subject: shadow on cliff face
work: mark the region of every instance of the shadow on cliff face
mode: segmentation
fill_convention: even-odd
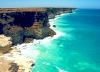
[[[1,13],[0,16],[0,34],[4,34],[9,37],[13,37],[12,38],[13,45],[20,43],[22,43],[24,40],[23,41],[24,37],[23,39],[25,29],[23,28],[26,27],[31,27],[33,25],[34,21],[34,15],[37,13],[33,12],[13,12],[9,13]]]
[[[16,12],[18,13],[14,13],[12,17],[16,18],[15,19],[13,23],[15,24],[13,25],[17,25],[23,27],[21,28],[27,27],[31,27],[32,26],[34,22],[34,18],[35,12],[24,12],[20,13],[22,12]]]
[[[12,26],[6,25],[3,30],[4,34],[7,36],[12,38],[13,45],[16,44],[24,42],[23,41],[23,36],[24,32],[22,27],[14,26]]]
[[[3,34],[3,28],[2,30],[3,26],[3,25],[0,24],[0,34]]]

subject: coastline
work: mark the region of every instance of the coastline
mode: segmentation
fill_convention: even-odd
[[[56,39],[61,36],[64,36],[65,34],[59,31],[54,30],[55,29],[57,29],[53,27],[51,23],[53,22],[51,20],[53,20],[57,18],[57,17],[60,18],[58,17],[64,14],[59,14],[61,15],[57,15],[54,19],[49,19],[49,21],[51,21],[50,26],[51,30],[52,28],[56,33],[57,34],[52,37],[45,37],[47,38],[36,40],[38,39],[33,39],[35,40],[31,42],[26,44],[24,43],[20,45],[16,46],[16,47],[22,51],[23,55],[29,57],[27,58],[31,58],[29,55],[31,54],[28,54],[29,50],[30,52],[32,48],[32,52],[34,53],[34,56],[31,56],[35,59],[33,59],[35,63],[36,61],[36,60],[40,54],[36,49],[35,46],[36,46],[43,43],[49,44],[52,40]],[[27,52],[25,51],[28,51],[27,54],[27,55],[23,53]],[[64,71],[60,69],[59,69],[59,71]],[[67,13],[64,13],[65,16]],[[33,48],[30,47],[33,46]],[[34,67],[34,66],[33,65],[33,67]]]
[[[32,41],[29,43],[23,43],[20,45],[17,44],[16,46],[12,47],[12,50],[8,53],[1,56],[3,58],[11,61],[15,63],[15,65],[16,63],[19,68],[19,70],[23,69],[22,70],[24,69],[24,71],[29,72],[33,65],[34,65],[35,60],[35,58],[33,62],[33,59],[29,59],[31,58],[27,56],[25,57],[26,56],[22,54],[23,51],[27,49],[26,46],[29,48],[30,45],[34,45],[38,44],[43,41],[43,42],[47,42],[57,38],[62,35],[64,35],[64,34],[60,32],[55,32],[57,33],[55,36],[55,33],[53,37],[49,35],[50,36],[48,36],[43,39],[37,39],[39,40],[34,39],[34,41]],[[50,19],[49,18],[49,22],[50,24],[50,20],[59,18],[60,15],[66,14],[69,12],[65,13],[61,12],[60,14],[56,14],[54,18]],[[34,57],[37,57],[39,55],[39,51],[38,53],[35,49],[34,52]],[[50,26],[51,29],[55,27],[51,26]],[[73,13],[71,12],[70,12],[68,13]],[[9,56],[13,55],[12,56],[12,57]],[[21,30],[22,30],[22,29],[21,28]],[[52,33],[51,32],[51,34],[52,34]],[[22,46],[21,47],[21,45],[22,45]],[[16,59],[16,57],[17,57],[17,58]],[[27,58],[26,59],[26,57],[27,57]]]
[[[57,69],[58,67],[60,70],[58,71],[61,71],[61,69],[58,65]],[[49,65],[51,64],[46,63]],[[64,71],[63,68],[62,70]],[[36,42],[38,43],[40,42]],[[82,64],[84,64],[83,62]],[[44,39],[44,41],[45,41],[45,40]],[[47,41],[48,41],[48,40],[47,39]],[[38,45],[39,44],[37,44],[37,45]],[[76,63],[76,65],[77,65],[77,64]],[[66,72],[67,72],[67,71],[66,70]]]
[[[50,43],[51,42],[54,40],[58,39],[60,37],[65,35],[66,34],[60,31],[56,30],[55,31],[56,27],[59,27],[55,24],[53,24],[57,26],[55,27],[53,27],[52,24],[52,20],[54,20],[58,18],[60,18],[58,17],[64,14],[59,14],[61,15],[56,15],[55,18],[51,19],[49,19],[50,24],[50,28],[54,30],[56,33],[57,34],[52,37],[47,37],[43,39],[39,40],[35,40],[37,41],[36,45],[40,44],[40,47],[42,43],[42,45],[45,44],[49,44],[44,46],[47,46],[49,48],[47,49],[52,49],[50,48],[48,46]],[[58,71],[59,72],[68,72],[62,69],[60,69],[60,68],[55,66],[56,69],[57,67]],[[38,52],[40,51],[36,51],[37,55],[35,60],[35,62],[37,58],[38,60],[38,56],[40,56],[42,54]],[[51,64],[49,63],[45,63],[45,60],[44,63],[45,64],[48,66]],[[34,70],[31,72],[34,72],[35,66],[31,69]],[[63,13],[66,15],[68,13]],[[35,43],[35,42],[36,41],[32,42]],[[34,45],[33,47],[35,47]],[[36,48],[37,48],[37,47],[36,46]],[[31,49],[30,48],[30,50],[31,50]],[[37,64],[37,63],[36,62],[36,64]],[[40,68],[41,68],[41,67],[40,66]]]

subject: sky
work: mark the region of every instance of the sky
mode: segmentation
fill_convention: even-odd
[[[0,8],[16,8],[29,7],[67,7],[80,8],[99,8],[100,10],[100,0],[0,0]]]

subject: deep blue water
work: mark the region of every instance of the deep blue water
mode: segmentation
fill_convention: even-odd
[[[23,55],[25,55],[34,60],[35,60],[35,65],[32,69],[32,72],[100,72],[100,10],[98,9],[78,9],[74,11],[72,12],[74,13],[63,14],[56,17],[58,18],[52,19],[50,20],[51,26],[53,25],[57,25],[57,27],[55,28],[51,28],[57,32],[57,35],[52,38],[47,38],[43,40],[34,41],[35,44],[31,43],[31,44],[27,46],[28,48],[22,51]]]

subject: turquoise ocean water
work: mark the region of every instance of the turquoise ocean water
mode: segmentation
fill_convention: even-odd
[[[57,32],[57,34],[53,38],[49,37],[42,40],[35,40],[31,43],[27,44],[23,44],[16,47],[20,47],[21,50],[23,55],[27,56],[35,61],[35,66],[33,66],[32,71],[33,72],[100,72],[100,10],[98,9],[77,9],[73,11],[73,13],[62,14],[56,17],[55,19],[51,19],[50,22],[51,26],[53,25],[57,25],[57,28],[51,28]]]

